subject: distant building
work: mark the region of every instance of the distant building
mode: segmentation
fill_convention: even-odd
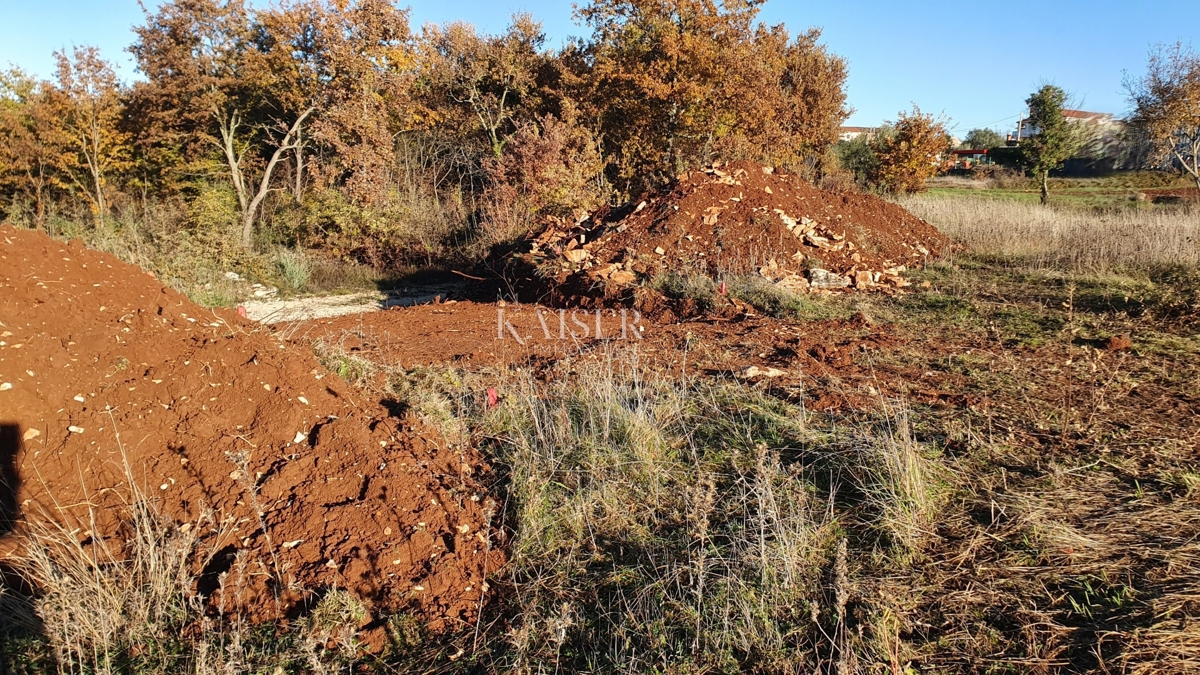
[[[865,134],[868,139],[873,138],[878,131],[878,128],[871,127],[843,126],[840,128],[839,141],[852,141]]]
[[[1077,124],[1085,124],[1093,128],[1098,136],[1114,135],[1121,130],[1122,122],[1111,114],[1078,110],[1067,109],[1063,111],[1064,118],[1070,123]],[[1018,124],[1017,133],[1012,137],[1018,141],[1023,140],[1037,134],[1038,130],[1029,118],[1022,118]]]

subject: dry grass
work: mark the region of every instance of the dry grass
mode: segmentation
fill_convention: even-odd
[[[1037,268],[1052,268],[1081,273],[1108,273],[1116,271],[1173,267],[1196,267],[1200,262],[1200,208],[1162,209],[1127,209],[1100,211],[1055,208],[1007,200],[964,196],[944,197],[921,195],[898,200],[901,205],[930,222],[976,254],[998,257]]]
[[[21,551],[2,561],[5,568],[17,575],[33,590],[32,597],[9,590],[0,593],[0,639],[21,640],[23,645],[0,650],[0,670],[29,673],[171,675],[224,675],[296,672],[326,673],[347,672],[361,655],[355,634],[366,613],[362,603],[345,591],[329,590],[308,617],[291,625],[252,625],[239,613],[226,613],[223,606],[241,607],[245,565],[241,560],[219,578],[220,601],[211,612],[207,600],[196,593],[197,576],[223,541],[223,527],[229,523],[205,512],[196,523],[181,526],[164,517],[136,482],[126,466],[125,518],[115,530],[102,537],[93,510],[80,522],[63,513],[26,517],[21,524]]]
[[[501,481],[496,487],[506,505],[502,512],[510,560],[494,581],[504,598],[491,609],[498,620],[470,639],[468,660],[489,671],[527,673],[574,672],[733,672],[752,666],[759,672],[853,672],[852,664],[892,669],[904,653],[896,635],[900,611],[870,592],[868,569],[883,555],[894,570],[919,557],[939,504],[936,461],[911,435],[902,405],[888,403],[858,419],[820,420],[744,385],[703,380],[684,382],[649,375],[633,360],[594,354],[558,364],[553,377],[507,372],[472,373],[434,367],[390,372],[391,391],[454,438],[472,438],[490,451]],[[490,410],[478,397],[487,385],[503,393],[499,406]],[[419,657],[404,667],[429,667]]]

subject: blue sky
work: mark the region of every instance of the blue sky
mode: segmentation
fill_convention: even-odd
[[[1144,68],[1148,48],[1158,42],[1200,42],[1200,1],[1196,0],[1007,0],[886,2],[879,0],[769,0],[760,17],[769,23],[784,23],[794,32],[813,26],[822,27],[827,47],[850,61],[849,100],[856,111],[848,124],[873,126],[916,103],[925,111],[946,114],[960,136],[973,127],[989,126],[1005,132],[1014,124],[1025,97],[1043,81],[1058,84],[1074,95],[1082,108],[1122,114],[1127,106],[1122,91],[1123,70],[1138,73]],[[53,50],[80,44],[97,45],[128,79],[136,76],[125,48],[132,40],[130,27],[142,19],[137,0],[0,0],[0,68],[12,64],[43,76],[51,74]],[[541,20],[553,44],[584,31],[572,21],[572,2],[560,0],[412,0],[413,24],[464,18],[489,31],[502,30],[513,11],[529,11]]]

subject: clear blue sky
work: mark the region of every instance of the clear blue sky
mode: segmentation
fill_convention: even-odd
[[[856,112],[848,124],[873,126],[916,103],[926,112],[945,113],[960,136],[973,127],[989,126],[1005,132],[1013,125],[1027,95],[1043,80],[1063,86],[1088,110],[1122,114],[1127,108],[1121,89],[1122,71],[1141,72],[1150,46],[1160,42],[1200,43],[1200,0],[1025,0],[993,1],[769,0],[760,18],[770,23],[784,23],[794,32],[813,26],[822,27],[827,46],[850,61],[849,99]],[[132,40],[130,27],[142,19],[137,0],[0,0],[0,68],[12,64],[43,76],[51,74],[53,50],[80,44],[97,45],[128,79],[136,76],[125,48]],[[553,45],[584,30],[572,22],[572,3],[568,0],[413,0],[413,25],[463,18],[488,31],[502,30],[513,11],[529,11],[542,21]]]

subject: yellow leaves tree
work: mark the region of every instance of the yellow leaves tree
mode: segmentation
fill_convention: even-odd
[[[130,137],[121,127],[124,108],[122,88],[111,65],[101,57],[95,47],[77,47],[70,58],[63,51],[55,54],[57,65],[54,85],[50,91],[51,105],[57,114],[62,136],[64,152],[58,155],[59,168],[89,199],[94,214],[101,219],[107,216],[110,205],[108,198],[110,180],[131,165]]]
[[[828,148],[838,141],[840,127],[852,112],[847,105],[844,86],[847,76],[846,61],[828,52],[820,42],[821,31],[813,29],[792,38],[783,26],[770,27],[759,25],[752,40],[742,41],[742,50],[727,70],[724,82],[728,97],[724,102],[731,128],[713,144],[715,153],[726,159],[751,158],[766,164],[783,166],[812,177],[820,173],[822,160]]]
[[[876,152],[879,163],[871,180],[887,191],[895,193],[912,193],[922,191],[926,180],[939,171],[942,158],[951,148],[951,143],[944,121],[922,113],[915,104],[911,112],[900,112],[896,121],[890,126],[891,132],[883,136],[878,142]]]
[[[596,0],[577,10],[578,16],[594,31],[578,62],[588,66],[579,81],[582,86],[575,97],[589,106],[589,112],[601,120],[603,134],[614,156],[616,178],[634,188],[645,178],[663,180],[704,157],[716,133],[730,121],[723,119],[721,101],[729,100],[723,84],[741,49],[739,43],[749,34],[761,0],[717,3],[712,0]]]
[[[1128,79],[1125,85],[1135,108],[1131,123],[1146,136],[1156,151],[1157,160],[1161,163],[1174,163],[1191,175],[1200,190],[1200,56],[1179,44],[1169,47],[1158,47],[1150,56],[1146,74],[1142,77]]]

